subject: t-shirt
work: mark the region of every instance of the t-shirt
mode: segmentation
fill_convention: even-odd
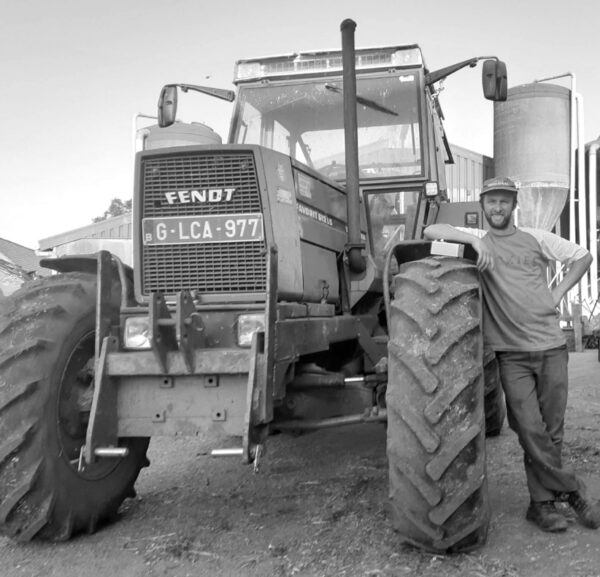
[[[561,346],[567,342],[558,322],[558,312],[555,307],[547,279],[547,268],[550,261],[558,261],[567,266],[588,254],[584,248],[545,230],[515,227],[515,231],[508,235],[498,235],[479,229],[459,228],[459,230],[479,237],[495,253],[495,265],[493,270],[487,269],[480,274],[483,297],[483,331],[485,344],[496,351],[540,351]]]

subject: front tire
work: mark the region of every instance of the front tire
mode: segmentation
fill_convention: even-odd
[[[489,512],[485,467],[485,428],[483,404],[483,375],[479,285],[476,268],[468,261],[444,257],[432,257],[404,264],[395,278],[394,298],[391,308],[387,392],[386,400],[388,412],[387,441],[391,514],[394,527],[406,542],[423,549],[438,553],[465,551],[483,544],[487,536]]]
[[[31,282],[4,301],[0,315],[0,532],[26,542],[35,537],[52,540],[65,540],[81,530],[93,532],[100,523],[115,516],[124,498],[135,495],[133,486],[142,467],[148,464],[146,457],[148,438],[123,438],[119,444],[129,449],[129,455],[121,459],[100,459],[80,472],[77,467],[80,449],[84,442],[93,393],[93,381],[96,293],[96,279],[91,274],[69,273]],[[114,286],[113,303],[118,307],[120,291]]]

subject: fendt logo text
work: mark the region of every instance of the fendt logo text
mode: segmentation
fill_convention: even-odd
[[[232,187],[226,188],[196,189],[173,191],[165,192],[165,198],[169,204],[206,203],[212,203],[227,202],[231,201],[236,188]]]

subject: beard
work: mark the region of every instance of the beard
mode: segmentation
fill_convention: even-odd
[[[498,230],[503,230],[507,229],[510,223],[511,219],[511,214],[506,215],[502,214],[491,214],[485,213],[486,219],[491,228]]]

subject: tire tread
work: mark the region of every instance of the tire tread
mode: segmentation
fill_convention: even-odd
[[[114,516],[123,500],[130,495],[140,470],[145,464],[148,439],[133,438],[122,441],[130,450],[129,455],[96,482],[81,478],[62,451],[58,430],[58,380],[72,351],[65,346],[75,331],[93,331],[95,325],[96,277],[85,273],[66,273],[27,283],[4,301],[0,316],[0,363],[0,532],[22,541],[37,537],[50,540],[65,540],[81,530],[87,530]],[[112,296],[114,307],[120,302],[120,286],[114,286]]]
[[[394,280],[394,299],[392,303],[392,318],[387,322],[390,328],[387,397],[388,419],[388,458],[390,474],[390,499],[393,523],[405,541],[421,548],[441,553],[466,550],[486,539],[489,518],[485,463],[482,344],[478,277],[475,267],[469,262],[445,257],[433,257],[405,264]]]

